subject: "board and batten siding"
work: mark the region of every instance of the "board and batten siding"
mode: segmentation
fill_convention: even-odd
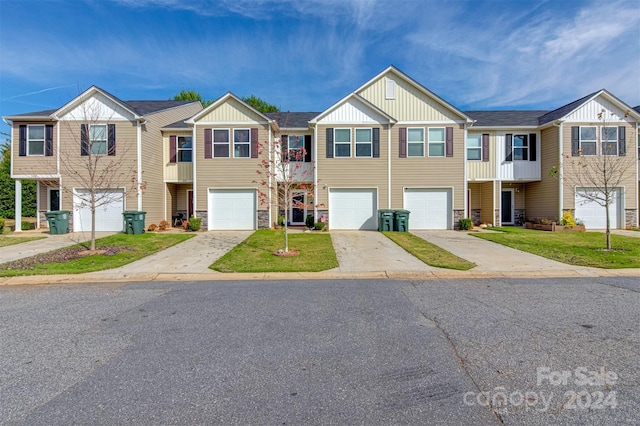
[[[213,109],[203,116],[198,118],[197,122],[200,124],[211,123],[223,123],[254,122],[263,120],[252,110],[240,102],[232,98],[228,98],[224,103]]]
[[[452,206],[454,210],[463,210],[465,206],[466,195],[464,177],[464,151],[465,147],[464,136],[464,129],[458,124],[446,124],[434,126],[422,125],[408,125],[398,124],[391,129],[391,192],[392,196],[391,205],[392,210],[403,208],[404,198],[404,188],[453,188]],[[400,127],[425,127],[425,139],[427,139],[428,127],[453,127],[453,157],[427,157],[428,147],[425,140],[425,157],[415,157],[399,158],[399,131]]]
[[[164,142],[161,129],[165,126],[191,117],[203,108],[199,102],[195,102],[160,111],[146,116],[146,120],[142,128],[141,150],[142,154],[142,180],[146,186],[142,196],[142,210],[147,212],[145,224],[158,223],[163,220],[171,221],[171,211],[165,211],[165,189],[164,177],[165,157],[164,152],[168,147],[168,143]]]
[[[11,146],[13,157],[13,174],[17,176],[33,176],[34,178],[39,175],[50,175],[57,174],[57,151],[58,147],[57,132],[57,127],[61,123],[54,123],[50,121],[33,121],[23,122],[15,121],[12,126],[12,142]],[[28,155],[24,156],[19,156],[20,128],[21,125],[53,125],[53,155],[49,156],[32,156]]]
[[[164,181],[167,182],[181,183],[193,181],[193,162],[180,162],[176,161],[172,163],[170,160],[170,138],[174,136],[192,136],[191,130],[187,130],[183,131],[165,131],[162,137],[162,146],[164,158],[163,164],[164,172]]]
[[[429,96],[393,72],[389,71],[375,81],[358,92],[359,95],[373,104],[398,121],[440,122],[461,120],[463,118],[452,111],[437,100]],[[386,99],[386,89],[387,79],[395,80],[395,99]]]
[[[620,187],[624,188],[624,209],[637,209],[638,205],[636,188],[638,180],[637,169],[637,136],[635,127],[629,123],[617,121],[615,122],[606,122],[605,126],[625,126],[626,152],[626,156],[611,156],[614,161],[623,162],[624,176]],[[571,157],[571,128],[574,126],[594,126],[598,127],[598,151],[601,147],[600,140],[600,128],[604,125],[600,120],[580,123],[576,122],[563,124],[563,152],[569,157],[564,159],[564,175],[567,176],[571,175],[577,157]],[[577,180],[567,177],[564,182],[563,203],[563,209],[575,209],[575,186],[581,186]]]
[[[559,141],[559,129],[554,126],[543,129],[540,133],[540,153],[541,177],[540,182],[527,183],[525,193],[526,215],[530,219],[539,218],[557,219],[559,212],[559,188],[560,184],[559,179],[548,176],[553,166],[559,166],[560,162]]]
[[[476,179],[480,180],[495,179],[496,177],[496,160],[498,151],[496,144],[496,136],[495,131],[489,132],[473,132],[469,131],[468,134],[480,135],[482,140],[482,134],[489,134],[488,153],[488,161],[478,160],[467,160],[467,179],[471,180]]]
[[[318,199],[315,204],[322,210],[329,210],[328,202],[329,188],[377,188],[377,204],[379,208],[387,208],[388,192],[388,125],[376,124],[357,125],[319,124],[316,129],[317,135],[317,149],[318,157],[316,161],[318,180]],[[327,146],[326,141],[327,128],[351,128],[351,157],[339,158],[327,158],[326,153]],[[380,154],[379,158],[367,157],[355,157],[355,137],[354,133],[356,128],[379,128]]]

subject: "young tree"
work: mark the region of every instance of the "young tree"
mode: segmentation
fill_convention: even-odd
[[[606,249],[611,251],[610,207],[614,202],[619,190],[635,168],[634,164],[635,160],[634,155],[626,156],[626,128],[618,125],[616,115],[608,114],[603,108],[598,115],[600,126],[577,128],[571,131],[596,133],[592,135],[587,135],[589,139],[594,141],[589,145],[583,144],[583,147],[572,147],[572,154],[563,154],[564,160],[564,169],[559,174],[560,179],[567,183],[572,187],[584,188],[582,195],[585,199],[596,203],[604,208],[606,213]],[[579,135],[572,135],[572,140],[579,140],[583,138]],[[624,120],[629,114],[626,115],[618,120]]]
[[[137,146],[134,142],[120,136],[110,110],[90,96],[87,96],[72,116],[59,122],[61,126],[60,155],[60,169],[63,179],[61,190],[74,200],[74,207],[77,202],[90,208],[91,216],[91,231],[90,250],[95,251],[96,210],[111,203],[122,201],[128,192],[137,194],[144,189],[145,183],[138,180],[137,165],[137,156],[133,147]],[[109,190],[124,188],[124,193]],[[82,192],[75,189],[82,188]]]
[[[284,218],[284,252],[289,252],[288,233],[288,225],[290,221],[289,212],[289,205],[302,209],[311,206],[314,190],[313,180],[314,172],[314,164],[310,160],[304,145],[304,136],[301,144],[299,140],[294,141],[284,136],[280,138],[276,138],[271,142],[258,143],[258,153],[260,160],[257,171],[260,180],[253,182],[258,184],[263,188],[258,190],[258,197],[261,204],[270,207],[270,194],[275,194],[278,214],[282,211]],[[307,204],[293,197],[293,193],[300,191],[305,192]]]

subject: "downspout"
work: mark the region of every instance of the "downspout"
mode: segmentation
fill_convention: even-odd
[[[141,144],[142,130],[141,125],[144,123],[139,120],[137,122],[137,186],[137,210],[140,211],[142,210],[142,192],[141,188],[142,182],[142,142]]]
[[[391,192],[392,194],[392,179],[391,175],[392,169],[392,160],[391,162],[392,154],[392,142],[391,138],[392,130],[392,125],[389,120],[388,127],[388,183],[387,181],[388,189],[387,188],[388,195],[387,208],[391,210],[392,197]]]
[[[313,131],[314,142],[313,147],[313,154],[314,168],[313,166],[314,174],[314,222],[319,221],[318,214],[318,164],[317,147],[318,143],[317,138],[317,126],[314,126]]]
[[[268,228],[270,228],[273,222],[272,215],[272,198],[271,175],[271,170],[269,173],[267,188],[268,190]],[[269,126],[269,141],[268,145],[269,167],[273,167],[272,161],[272,156],[273,132],[271,126]],[[277,194],[277,187],[276,192]]]
[[[638,185],[635,185],[636,189],[636,222],[635,226],[640,228],[640,198],[639,200],[640,194],[640,136],[638,132],[640,129],[640,123],[636,122],[636,151],[634,154],[636,157],[636,181],[638,181]]]
[[[194,154],[192,156],[192,181],[193,203],[193,211],[191,212],[193,217],[198,217],[196,216],[197,206],[197,168],[197,158],[198,158],[196,146],[199,146],[196,142],[196,134],[197,124],[194,123],[192,131],[192,150]],[[207,217],[207,230],[210,230],[210,219],[211,218]]]
[[[564,186],[564,178],[563,153],[563,144],[562,121],[557,121],[559,122],[552,124],[558,128],[559,150],[559,187],[559,200],[558,198],[559,204],[558,217],[561,218],[563,210]]]
[[[39,229],[40,227],[40,216],[39,212],[40,206],[40,180],[36,180],[36,207],[37,205],[36,212],[36,228]]]
[[[468,177],[467,170],[467,148],[466,150],[467,145],[468,125],[469,124],[465,123],[464,128],[463,153],[464,160],[463,167],[463,194],[464,218],[470,218],[470,213],[468,210],[468,182],[467,175]],[[455,223],[454,226],[455,229]]]

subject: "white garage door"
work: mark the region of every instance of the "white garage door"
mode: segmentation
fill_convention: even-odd
[[[243,189],[245,190],[233,189],[226,190],[218,189],[210,189],[209,194],[208,217],[208,230],[254,230],[256,225],[256,191],[253,189]]]
[[[96,192],[96,208],[95,215],[96,231],[108,231],[119,232],[123,230],[123,213],[125,204],[124,195],[124,190],[120,189],[110,189],[106,190],[101,190]],[[91,213],[89,191],[85,189],[77,189],[74,194],[73,201],[73,228],[74,232],[80,232],[91,231]]]
[[[451,218],[452,210],[450,189],[405,189],[404,196],[404,209],[410,211],[409,220],[409,229],[451,229]]]
[[[376,189],[331,189],[329,195],[329,227],[332,229],[359,229],[366,230],[377,229],[377,204]]]
[[[593,194],[595,190],[584,188],[576,188],[575,205],[575,217],[583,221],[586,229],[606,229],[606,208],[594,201],[589,199],[586,194]],[[620,217],[621,205],[619,200],[620,190],[618,189],[612,193],[612,199],[609,207],[610,219],[610,228],[618,228],[621,223]]]

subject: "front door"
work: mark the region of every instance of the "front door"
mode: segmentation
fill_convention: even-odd
[[[301,192],[293,194],[291,206],[290,211],[290,223],[293,225],[302,225],[305,223],[306,213],[306,197],[304,192]]]
[[[514,225],[513,216],[513,198],[514,198],[512,188],[507,190],[502,190],[501,203],[501,225]]]
[[[60,190],[58,189],[49,189],[49,203],[48,210],[51,211],[56,211],[60,210]]]

